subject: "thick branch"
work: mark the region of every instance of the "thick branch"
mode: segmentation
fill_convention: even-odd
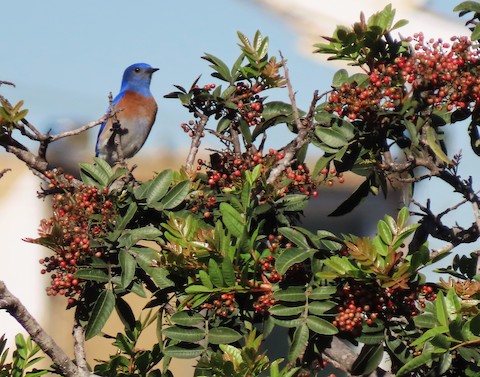
[[[20,301],[17,297],[10,293],[3,281],[0,281],[0,309],[3,309],[10,313],[22,326],[27,331],[34,342],[44,351],[66,376],[73,377],[84,377],[93,375],[88,370],[79,368],[72,362],[68,356],[45,331]]]
[[[350,372],[353,364],[359,355],[354,352],[342,341],[338,337],[333,337],[330,348],[325,349],[322,356],[327,362],[331,363],[334,367],[343,371],[349,376],[351,376]],[[368,376],[373,377],[377,376],[388,377],[394,377],[394,374],[387,372],[380,368],[378,368]]]

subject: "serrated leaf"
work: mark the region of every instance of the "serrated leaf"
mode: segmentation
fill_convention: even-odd
[[[195,326],[200,324],[204,322],[205,321],[203,317],[199,314],[194,312],[186,311],[178,311],[170,317],[170,321],[175,324],[185,326]]]
[[[103,290],[100,294],[95,302],[94,306],[85,331],[85,339],[87,340],[92,338],[97,335],[101,331],[111,314],[114,308],[115,304],[115,297],[112,291],[108,290]]]
[[[334,335],[338,333],[338,329],[334,325],[327,321],[319,317],[313,315],[309,315],[307,318],[306,323],[309,329],[321,335]]]
[[[197,342],[203,339],[206,335],[204,330],[199,328],[193,327],[170,326],[166,328],[162,329],[162,334],[169,338],[180,341],[191,342]]]
[[[292,343],[289,350],[288,355],[288,360],[293,363],[302,356],[306,349],[308,343],[309,337],[309,330],[306,324],[304,323],[296,329],[293,336]]]
[[[208,335],[208,342],[211,344],[227,344],[235,342],[242,338],[242,334],[235,330],[231,328],[225,327],[216,327],[209,329]]]
[[[122,269],[121,278],[122,286],[126,288],[129,286],[135,275],[136,266],[136,262],[135,258],[122,248],[119,252],[119,263]]]

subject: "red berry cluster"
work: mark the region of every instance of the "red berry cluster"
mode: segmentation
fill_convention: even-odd
[[[395,289],[389,288],[383,288],[377,285],[359,283],[352,280],[345,284],[337,293],[340,303],[336,317],[333,323],[340,331],[347,332],[357,335],[361,332],[361,327],[365,323],[369,326],[373,325],[376,318],[380,318],[383,320],[390,320],[392,317],[404,315],[409,316],[416,316],[419,312],[418,305],[422,306],[419,300],[419,289],[406,290],[399,288]],[[432,295],[427,298],[432,300]]]
[[[40,238],[34,240],[28,239],[27,241],[38,243],[46,246],[54,250],[55,255],[39,260],[44,267],[41,271],[42,274],[51,273],[51,284],[46,290],[48,295],[63,295],[70,298],[69,304],[73,297],[81,292],[79,281],[74,275],[77,270],[77,266],[82,264],[87,257],[94,255],[98,257],[102,257],[102,251],[91,247],[92,241],[105,235],[116,213],[113,203],[108,199],[108,189],[100,190],[95,187],[83,184],[77,187],[70,184],[73,179],[71,175],[58,175],[50,172],[46,174],[50,180],[49,189],[61,189],[62,193],[57,193],[52,196],[52,205],[53,213],[52,217],[41,221],[39,232]]]
[[[267,292],[258,297],[256,301],[253,304],[253,308],[256,313],[260,314],[264,314],[268,313],[269,309],[279,301],[274,298],[273,297],[273,292],[271,291],[267,291]]]
[[[335,184],[335,179],[338,183],[342,184],[346,181],[345,180],[343,173],[336,172],[338,171],[333,167],[329,169],[325,167],[325,168],[322,169],[320,173],[321,173],[323,181],[325,181],[328,186],[331,187]]]
[[[288,186],[288,191],[292,192],[298,192],[303,193],[308,196],[318,197],[317,186],[313,181],[312,177],[310,176],[310,172],[308,167],[302,164],[297,164],[296,166],[292,166],[287,168],[285,173],[287,178],[292,182]]]
[[[198,127],[198,124],[193,120],[191,120],[187,123],[183,123],[182,122],[181,127],[186,134],[187,132],[190,137],[194,137],[196,135]],[[204,131],[203,133],[202,131],[201,137],[204,137],[205,135]]]
[[[201,308],[214,311],[214,314],[223,318],[227,318],[233,314],[237,309],[238,305],[235,299],[235,295],[232,293],[224,293],[212,298],[211,302],[203,303],[201,306]]]
[[[276,283],[280,281],[282,277],[281,276],[276,270],[275,267],[275,259],[274,257],[270,255],[265,258],[261,258],[259,261],[260,268],[262,272],[262,274],[268,283]]]
[[[264,89],[262,85],[257,83],[251,85],[245,82],[238,82],[236,88],[233,98],[234,98],[232,102],[236,103],[240,114],[247,123],[251,126],[255,126],[259,124],[263,121],[262,113],[263,109],[263,98],[260,98],[258,94]]]
[[[480,50],[472,48],[472,41],[466,37],[451,37],[451,43],[444,43],[441,39],[435,40],[426,40],[421,32],[406,40],[414,43],[414,53],[410,56],[397,57],[393,62],[378,62],[371,69],[368,79],[368,84],[360,86],[355,82],[345,83],[338,88],[334,88],[328,100],[327,110],[352,119],[370,120],[376,118],[377,111],[386,111],[394,109],[402,103],[409,90],[407,84],[411,84],[414,90],[420,91],[427,104],[441,109],[445,105],[448,111],[478,103],[480,96],[480,79],[477,72]]]

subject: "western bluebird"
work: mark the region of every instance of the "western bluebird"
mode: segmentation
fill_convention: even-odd
[[[124,73],[119,94],[114,98],[113,103],[115,109],[123,110],[117,113],[117,118],[120,123],[120,146],[124,158],[131,158],[138,152],[145,142],[154,123],[157,111],[157,104],[150,91],[150,85],[152,74],[159,68],[153,68],[149,65],[144,63],[137,63],[127,67]],[[96,156],[105,160],[111,165],[115,164],[119,159],[115,143],[115,133],[112,128],[113,124],[112,117],[105,122],[101,126],[98,134],[96,146]]]

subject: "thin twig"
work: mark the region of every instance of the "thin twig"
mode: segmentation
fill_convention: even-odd
[[[289,143],[282,149],[284,156],[284,158],[278,161],[271,171],[267,179],[267,184],[273,184],[276,180],[288,166],[290,166],[294,159],[296,154],[309,140],[309,134],[314,127],[313,116],[315,106],[319,99],[318,91],[315,91],[308,114],[303,121],[300,117],[299,111],[296,104],[294,91],[293,90],[289,76],[289,72],[282,54],[280,53],[284,70],[285,79],[294,116],[298,131],[296,138]]]
[[[0,171],[0,179],[8,172],[12,170],[10,168],[6,168]]]

